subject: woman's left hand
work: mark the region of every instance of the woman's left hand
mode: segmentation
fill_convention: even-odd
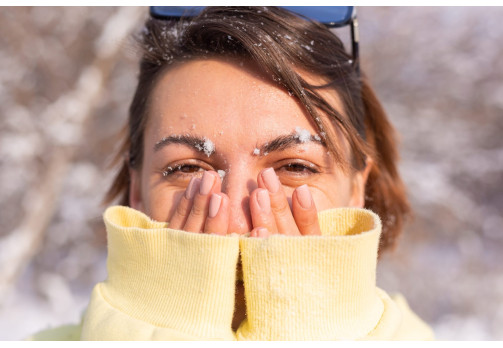
[[[250,237],[267,237],[272,234],[297,235],[321,235],[316,208],[309,189],[307,185],[303,185],[295,189],[292,196],[292,207],[291,209],[281,184],[273,168],[267,168],[259,173],[257,181],[259,187],[254,190],[250,196],[250,208],[253,226]]]

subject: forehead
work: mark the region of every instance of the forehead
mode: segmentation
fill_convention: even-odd
[[[265,139],[291,132],[298,126],[315,133],[314,124],[307,112],[299,102],[286,91],[273,82],[269,77],[255,67],[245,62],[230,60],[212,60],[198,60],[182,63],[167,70],[158,82],[151,96],[147,131],[155,138],[161,138],[170,134],[190,133],[210,138],[222,135],[234,137],[234,141],[243,145],[253,141],[258,142]]]

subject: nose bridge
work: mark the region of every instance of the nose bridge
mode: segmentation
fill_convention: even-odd
[[[226,171],[227,172],[222,184],[222,191],[228,195],[230,208],[229,223],[228,233],[234,233],[243,234],[249,232],[252,228],[252,222],[249,207],[249,197],[251,192],[257,187],[256,176],[244,161],[238,159],[238,161],[232,163]]]

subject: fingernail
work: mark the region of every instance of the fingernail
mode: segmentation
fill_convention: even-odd
[[[279,181],[277,177],[273,168],[268,168],[262,172],[262,178],[266,187],[270,193],[275,193],[278,191],[279,187]]]
[[[209,206],[209,210],[208,214],[210,218],[212,218],[216,216],[219,210],[221,204],[222,198],[220,195],[216,194],[212,194],[210,200]]]
[[[215,177],[211,174],[208,172],[204,172],[202,179],[201,185],[200,186],[199,193],[202,195],[207,195],[210,191],[212,187],[215,180]]]
[[[297,196],[298,200],[302,208],[307,209],[311,207],[312,202],[312,198],[309,190],[307,185],[302,185],[302,186],[296,188]]]
[[[271,209],[270,204],[270,200],[268,191],[264,189],[260,189],[257,194],[257,197],[258,203],[262,212],[267,213],[265,214],[270,213]]]
[[[197,178],[193,177],[189,183],[189,184],[185,192],[185,197],[188,199],[192,199],[199,188],[200,180],[201,179]]]
[[[258,228],[257,231],[257,236],[261,238],[264,238],[268,236],[268,232],[267,228]]]

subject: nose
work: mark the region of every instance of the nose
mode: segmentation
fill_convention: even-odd
[[[222,191],[228,195],[229,199],[229,206],[230,210],[229,215],[229,220],[228,233],[246,234],[252,230],[252,221],[249,206],[249,197],[251,193],[257,186],[256,179],[250,174],[250,170],[234,168],[228,171],[222,182]]]

